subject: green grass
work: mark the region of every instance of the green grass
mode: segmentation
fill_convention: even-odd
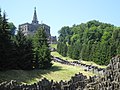
[[[6,81],[15,80],[20,83],[23,83],[32,84],[39,81],[40,80],[45,77],[46,78],[50,80],[58,81],[63,80],[70,80],[71,76],[74,76],[75,74],[80,72],[87,76],[87,77],[95,75],[96,74],[94,74],[91,72],[85,71],[81,68],[77,66],[71,66],[62,64],[55,62],[53,62],[53,66],[50,69],[46,70],[32,70],[28,71],[20,70],[14,70],[4,71],[0,71],[0,82]],[[59,57],[65,60],[74,61],[74,60],[68,57],[64,57],[59,54],[60,53],[55,52],[51,52],[52,55],[58,57]],[[94,65],[98,65],[94,63],[93,62],[83,61],[82,61],[82,63],[90,64]],[[105,66],[101,66],[99,67],[103,67]]]
[[[87,76],[87,77],[95,75],[96,74],[94,74],[91,72],[87,72],[85,71],[81,68],[77,66],[73,66],[65,65],[58,63],[55,62],[53,68],[55,66],[59,66],[59,68],[60,70],[53,72],[48,73],[50,74],[44,74],[43,77],[45,77],[49,79],[50,80],[54,80],[58,81],[63,80],[70,80],[71,76],[74,76],[75,74],[80,72]]]
[[[50,47],[57,49],[57,44],[50,44]]]
[[[51,52],[51,56],[52,55],[56,57],[60,57],[62,59],[70,61],[77,61],[74,59],[72,59],[68,57],[64,57],[57,52]],[[99,65],[91,61],[85,61],[81,60],[81,62],[85,64],[90,65],[96,66],[100,68],[105,68],[107,67],[103,65]]]
[[[95,75],[91,72],[87,72],[82,69],[82,68],[74,66],[63,65],[63,64],[53,62],[53,67],[47,70],[33,70],[29,71],[19,70],[15,70],[5,71],[1,72],[0,70],[0,82],[5,81],[15,80],[20,83],[24,83],[31,84],[36,82],[45,77],[46,78],[50,80],[58,81],[63,80],[68,80],[72,77],[70,76],[75,76],[73,75],[80,72],[87,76],[91,76]]]
[[[77,61],[68,57],[64,57],[57,52],[51,52],[51,56],[52,55],[56,57],[58,57],[65,60],[72,61]]]

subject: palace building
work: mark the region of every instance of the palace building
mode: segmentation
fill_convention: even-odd
[[[21,30],[24,34],[25,35],[33,35],[37,30],[40,26],[44,27],[46,34],[50,43],[56,43],[57,41],[56,36],[51,36],[50,31],[50,26],[47,25],[42,23],[40,25],[38,19],[37,19],[36,6],[34,9],[34,13],[32,23],[28,23],[20,24],[19,26],[19,30]]]

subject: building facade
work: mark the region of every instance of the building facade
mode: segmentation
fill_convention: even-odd
[[[52,41],[54,41],[55,44],[55,39],[57,43],[57,39],[56,39],[56,36],[51,36],[51,34],[50,34],[50,26],[47,25],[42,23],[40,25],[38,19],[37,18],[36,8],[34,8],[34,15],[33,15],[33,20],[32,20],[32,23],[24,23],[24,24],[21,24],[19,25],[19,30],[21,30],[24,33],[24,35],[34,35],[34,33],[37,31],[38,28],[41,26],[44,27],[44,30],[45,30],[47,36],[50,43],[53,43]],[[53,37],[54,37],[54,38]],[[53,40],[54,39],[54,40]]]

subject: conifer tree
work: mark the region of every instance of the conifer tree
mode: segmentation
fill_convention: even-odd
[[[33,50],[31,49],[33,49],[32,45],[32,41],[28,39],[27,41],[27,39],[22,32],[23,31],[18,31],[18,32],[15,39],[15,42],[16,46],[15,44],[16,48],[16,56],[17,64],[19,69],[28,70],[32,69],[33,67]]]
[[[12,51],[12,45],[11,34],[8,27],[8,22],[7,21],[5,12],[4,12],[2,17],[1,13],[1,9],[0,11],[0,70],[5,70],[13,68],[14,65],[13,64],[14,61],[12,55],[13,54]]]
[[[34,37],[33,41],[35,56],[34,57],[36,64],[35,63],[35,68],[39,69],[40,68],[48,68],[52,66],[51,61],[50,49],[49,48],[47,37],[43,26],[39,27],[39,28],[35,34]]]

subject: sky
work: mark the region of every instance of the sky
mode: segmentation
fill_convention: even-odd
[[[9,20],[9,22],[13,22],[16,27],[18,28],[18,25],[21,24],[28,22],[31,23],[33,18],[34,7],[36,7],[37,14],[39,22],[40,23],[44,23],[50,26],[51,28],[51,35],[54,36],[58,36],[58,31],[64,26],[68,26],[72,27],[72,25],[77,24],[85,23],[91,20],[98,20],[98,21],[112,24],[116,26],[120,26],[120,0],[0,0],[0,9],[1,7],[2,11],[5,11]]]

